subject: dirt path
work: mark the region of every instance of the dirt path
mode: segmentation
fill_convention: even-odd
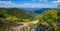
[[[39,22],[39,20],[35,20],[35,21],[26,22],[22,22],[23,24],[24,25],[20,25],[15,27],[11,27],[11,30],[18,31],[22,31],[19,29],[22,29],[30,24],[35,24]]]
[[[28,26],[28,24],[35,24],[39,22],[39,20],[35,20],[35,21],[26,22],[22,22],[24,26]]]

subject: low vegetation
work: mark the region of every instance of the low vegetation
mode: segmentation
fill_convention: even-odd
[[[57,19],[60,18],[60,10],[58,9],[56,10],[52,9],[50,10],[44,11],[44,13],[40,16],[39,23],[37,23],[38,28],[39,27],[43,25],[44,26],[48,28],[46,29],[49,29],[51,31],[58,31],[58,29],[59,29],[57,24],[55,23],[57,23]],[[60,21],[59,19],[58,21]]]
[[[46,10],[41,14],[35,15],[34,13],[23,10],[16,8],[4,9],[6,8],[0,8],[0,21],[2,21],[2,20],[14,23],[23,22],[27,22],[36,20],[40,20],[39,21],[36,25],[37,27],[44,26],[50,31],[59,31],[60,28],[58,27],[57,22],[60,21],[60,20],[56,20],[60,18],[60,9],[54,9]]]

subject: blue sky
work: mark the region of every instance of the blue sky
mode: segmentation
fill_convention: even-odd
[[[57,8],[57,4],[56,4],[53,2],[58,0],[0,0],[0,7],[9,7],[7,8],[11,7],[24,8]]]

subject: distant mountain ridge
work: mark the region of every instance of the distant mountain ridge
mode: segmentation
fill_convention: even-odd
[[[27,11],[33,12],[37,14],[41,14],[42,13],[46,10],[56,9],[55,10],[58,8],[21,8]]]
[[[32,12],[37,14],[41,14],[42,13],[46,10],[55,9],[55,10],[59,8],[18,8],[18,9],[29,12],[31,13]],[[10,9],[12,8],[8,8],[6,9]]]
[[[34,17],[34,13],[29,12],[18,8],[0,8],[0,13],[8,14],[14,16],[24,19],[25,18],[26,19],[33,18]]]

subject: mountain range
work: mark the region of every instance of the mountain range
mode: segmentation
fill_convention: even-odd
[[[47,10],[55,9],[56,10],[58,8],[20,8],[25,10],[28,11],[33,12],[37,14],[40,14]]]

